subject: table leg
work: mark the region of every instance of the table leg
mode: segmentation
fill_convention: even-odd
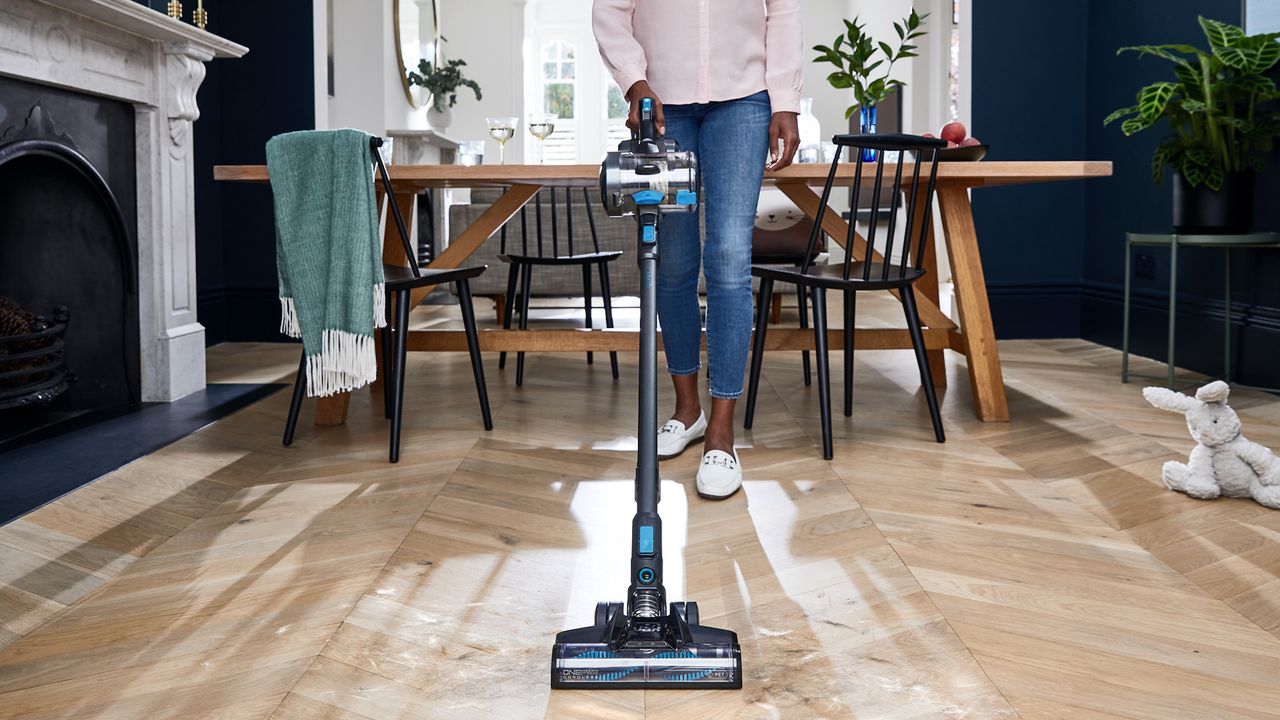
[[[1231,248],[1227,246],[1224,250],[1224,381],[1228,383],[1232,381],[1233,370],[1232,337],[1232,330],[1231,273]]]
[[[1176,298],[1177,276],[1177,260],[1178,248],[1177,235],[1173,234],[1171,244],[1170,278],[1169,293],[1168,327],[1167,372],[1167,387],[1172,390],[1175,386],[1175,350],[1176,328]]]
[[[942,187],[937,190],[951,265],[956,296],[963,313],[962,343],[968,360],[968,367],[977,417],[985,422],[1007,422],[1009,418],[1007,401],[981,261],[971,206],[966,189],[962,187]]]
[[[1131,240],[1127,238],[1125,248],[1124,278],[1122,312],[1122,358],[1121,377],[1122,383],[1128,383],[1130,322],[1131,306],[1131,277],[1132,271],[1131,267],[1133,246]]]

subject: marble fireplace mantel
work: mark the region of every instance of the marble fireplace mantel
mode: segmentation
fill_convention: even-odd
[[[205,75],[205,63],[215,58],[237,58],[249,49],[128,0],[4,0],[0,5],[0,74],[34,82],[127,101],[135,107],[139,302],[141,342],[141,392],[143,401],[171,401],[205,388],[204,327],[197,321],[196,296],[192,123],[200,117],[195,95]]]

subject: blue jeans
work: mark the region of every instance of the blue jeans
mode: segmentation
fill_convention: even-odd
[[[696,374],[700,370],[701,311],[698,298],[698,278],[700,265],[704,268],[707,290],[706,334],[712,398],[736,399],[742,395],[744,373],[753,320],[753,307],[750,274],[753,228],[767,151],[771,106],[766,91],[735,100],[698,104],[664,106],[665,136],[676,140],[682,149],[696,151],[704,185],[700,203],[705,216],[706,242],[702,245],[697,214],[667,215],[662,219],[657,294],[657,307],[669,373],[676,376]]]

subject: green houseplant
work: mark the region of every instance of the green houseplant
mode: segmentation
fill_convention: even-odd
[[[1241,27],[1203,17],[1197,18],[1210,47],[1208,51],[1190,45],[1178,44],[1130,46],[1117,51],[1157,57],[1173,64],[1174,79],[1153,83],[1139,90],[1134,105],[1116,110],[1103,121],[1105,126],[1120,120],[1123,133],[1129,137],[1167,120],[1171,132],[1158,143],[1152,158],[1152,181],[1161,182],[1166,166],[1174,169],[1174,224],[1179,233],[1246,232],[1252,222],[1252,172],[1261,168],[1280,131],[1280,113],[1268,107],[1269,102],[1280,98],[1276,83],[1265,74],[1280,60],[1280,33],[1247,36]]]
[[[844,21],[846,32],[837,36],[832,45],[817,45],[812,48],[818,53],[813,62],[833,64],[837,69],[828,75],[827,81],[836,89],[852,89],[855,102],[846,109],[844,117],[849,118],[860,109],[860,127],[862,133],[874,133],[876,129],[876,106],[894,91],[906,86],[904,82],[891,76],[893,67],[897,61],[917,56],[917,46],[911,43],[926,32],[921,29],[928,14],[918,14],[913,7],[910,15],[893,24],[899,43],[896,49],[890,43],[873,39],[858,18]],[[874,160],[874,151],[864,150],[864,160]]]
[[[428,111],[428,119],[432,126],[442,131],[452,119],[450,110],[457,102],[458,90],[463,87],[470,88],[478,101],[482,98],[480,87],[475,81],[465,78],[461,70],[466,64],[464,60],[454,59],[437,65],[423,58],[419,63],[417,71],[406,71],[410,85],[421,86],[431,94],[431,105]]]

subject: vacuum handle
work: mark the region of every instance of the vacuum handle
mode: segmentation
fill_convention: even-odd
[[[641,101],[640,117],[638,135],[638,139],[642,141],[651,141],[655,143],[660,140],[660,136],[656,124],[654,117],[654,99],[650,97],[644,97]]]

